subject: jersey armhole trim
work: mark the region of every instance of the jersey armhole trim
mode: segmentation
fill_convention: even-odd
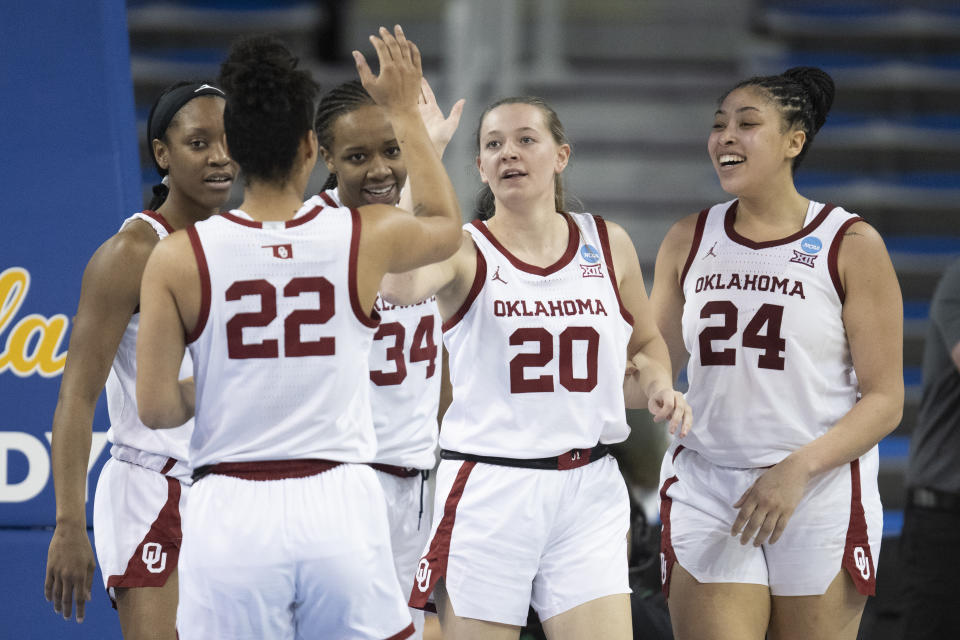
[[[322,191],[318,194],[322,200],[329,206],[334,208],[338,208],[342,206],[334,201],[332,197],[326,191]]]
[[[703,209],[699,215],[697,221],[691,246],[680,276],[679,284],[681,291],[683,290],[685,279],[695,257],[699,250],[703,235],[709,211],[709,209]]]
[[[175,230],[163,216],[157,212],[152,210],[143,210],[142,214],[156,221],[170,234],[174,233]]]
[[[486,261],[481,251],[474,242],[476,250],[476,269],[475,276],[470,290],[463,303],[454,315],[450,318],[442,323],[442,332],[446,332],[454,327],[467,313],[482,289],[486,276]]]
[[[355,208],[350,208],[352,223],[352,229],[349,256],[348,281],[349,296],[352,309],[356,317],[364,326],[376,329],[379,324],[379,315],[373,310],[370,316],[364,311],[359,300],[358,283],[358,258],[361,227],[361,217],[359,211]]]
[[[615,271],[606,223],[602,217],[597,215],[593,215],[603,254],[609,275],[611,284],[622,316],[626,322],[632,326],[634,325],[634,319],[632,315],[625,307],[622,300],[617,282]]]
[[[835,235],[831,244],[828,254],[828,263],[829,273],[835,289],[840,301],[841,305],[845,302],[845,291],[843,287],[839,272],[838,261],[840,246],[846,231],[853,223],[864,221],[861,217],[857,216],[849,219],[840,226]]]
[[[201,293],[201,300],[196,325],[185,337],[186,344],[191,344],[199,338],[206,326],[208,319],[211,303],[211,285],[210,274],[207,262],[200,238],[194,226],[190,226],[186,229],[196,260],[200,277]]]

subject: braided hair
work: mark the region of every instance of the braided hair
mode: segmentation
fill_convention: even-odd
[[[332,149],[334,143],[332,130],[335,122],[339,117],[362,107],[376,104],[359,80],[354,80],[339,85],[325,94],[320,100],[314,122],[314,126],[320,146],[328,150]],[[322,189],[327,190],[337,186],[337,177],[336,173],[330,173]]]
[[[500,106],[508,104],[526,104],[539,108],[543,114],[545,122],[555,143],[559,145],[569,144],[564,128],[557,114],[542,98],[533,96],[515,96],[501,99],[488,106],[481,114],[475,134],[476,152],[479,157],[480,151],[480,144],[481,128],[484,120],[491,111]],[[477,219],[486,220],[492,218],[495,212],[495,197],[489,185],[484,185],[479,192],[476,200],[474,214]],[[555,182],[554,197],[556,211],[565,211],[566,198],[561,177],[558,173],[554,178]]]
[[[248,180],[284,183],[293,167],[301,141],[311,127],[314,114],[314,99],[319,88],[307,71],[297,68],[299,62],[280,40],[266,36],[254,36],[239,40],[233,45],[226,61],[221,64],[220,81],[227,94],[224,119],[227,143],[233,158],[243,170]]]
[[[783,118],[786,131],[796,127],[806,134],[805,144],[800,152],[792,161],[792,170],[795,171],[806,154],[816,134],[824,124],[834,99],[835,85],[830,75],[817,67],[793,67],[779,75],[757,76],[742,81],[721,97],[720,103],[734,90],[746,87],[757,87],[766,93],[775,103]]]

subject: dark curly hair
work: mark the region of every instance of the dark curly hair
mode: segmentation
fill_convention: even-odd
[[[280,40],[266,36],[253,36],[238,41],[232,46],[229,56],[221,65],[220,82],[227,95],[224,118],[227,142],[231,155],[245,173],[247,180],[260,180],[270,182],[283,182],[293,167],[300,142],[313,125],[314,100],[319,88],[307,71],[297,68],[298,61]]]
[[[376,104],[359,80],[354,80],[339,85],[325,94],[321,99],[317,109],[314,125],[320,146],[330,150],[333,145],[332,127],[334,122],[342,115],[349,113],[361,107]],[[331,189],[337,186],[337,175],[331,172],[323,186],[323,190]]]
[[[806,154],[816,134],[823,125],[834,100],[835,84],[830,75],[816,67],[793,67],[779,75],[755,76],[739,83],[719,98],[720,103],[734,90],[746,87],[757,87],[764,91],[775,103],[783,118],[787,130],[796,127],[805,132],[806,140],[802,149],[792,162],[792,170],[795,171]]]
[[[476,152],[479,157],[481,128],[484,120],[491,111],[500,106],[508,104],[527,104],[538,108],[543,113],[545,122],[555,143],[559,145],[569,144],[564,128],[558,116],[554,110],[544,99],[534,96],[515,96],[501,99],[488,106],[480,116],[475,134]],[[474,214],[477,219],[486,220],[492,218],[495,212],[495,197],[488,185],[484,185],[479,192],[476,200]],[[566,197],[561,176],[556,174],[554,197],[556,211],[566,211]]]

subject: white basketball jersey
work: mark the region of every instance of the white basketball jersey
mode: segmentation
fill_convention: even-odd
[[[127,447],[145,452],[174,458],[182,462],[187,462],[188,445],[193,427],[193,420],[178,428],[158,430],[151,429],[140,422],[136,401],[136,343],[140,317],[138,308],[134,312],[121,339],[105,385],[110,425],[107,436],[116,449]],[[144,211],[127,218],[120,227],[121,231],[135,220],[142,220],[151,225],[161,240],[174,230],[161,215],[152,211]],[[189,354],[185,354],[181,369],[181,377],[192,376],[192,366]]]
[[[472,289],[460,310],[444,323],[444,338],[449,354],[454,401],[443,418],[440,447],[469,454],[516,458],[553,457],[570,450],[623,441],[628,435],[622,387],[632,318],[621,304],[613,271],[605,222],[589,213],[564,214],[569,226],[568,249],[556,263],[543,269],[520,261],[499,243],[482,221],[465,224],[477,247],[477,270]]]
[[[743,468],[772,465],[830,429],[856,402],[858,386],[842,319],[843,292],[837,266],[840,243],[847,226],[861,219],[835,206],[811,202],[802,230],[785,239],[757,243],[740,236],[734,229],[737,200],[713,206],[701,213],[681,280],[685,300],[682,323],[685,346],[689,353],[687,399],[693,411],[694,427],[682,443],[718,465]]]
[[[435,297],[413,305],[400,307],[386,302],[378,296],[374,309],[380,314],[381,322],[374,336],[369,360],[371,407],[378,445],[375,462],[419,469],[430,469],[434,467],[438,433],[437,419],[442,370],[441,325]],[[319,196],[332,207],[342,207],[337,189],[329,189]]]
[[[347,462],[370,462],[377,448],[369,406],[367,358],[377,321],[360,308],[356,282],[360,221],[359,212],[345,208],[326,208],[317,196],[307,201],[291,221],[258,223],[239,210],[208,219],[188,230],[200,271],[203,299],[197,326],[187,338],[194,363],[196,391],[196,423],[190,447],[194,467],[215,463],[313,458]]]

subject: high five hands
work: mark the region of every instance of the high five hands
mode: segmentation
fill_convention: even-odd
[[[373,34],[369,38],[376,51],[379,63],[379,75],[374,75],[362,53],[356,50],[352,52],[361,82],[374,101],[388,111],[411,109],[416,109],[421,93],[421,84],[422,72],[420,52],[414,43],[406,39],[400,26],[396,24],[393,35],[384,27],[379,27],[379,37]]]

